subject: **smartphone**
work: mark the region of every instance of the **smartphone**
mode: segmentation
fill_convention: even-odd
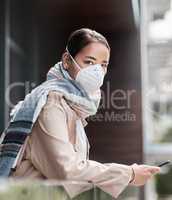
[[[171,161],[169,160],[167,161],[162,163],[157,166],[160,167],[161,167],[171,163]]]

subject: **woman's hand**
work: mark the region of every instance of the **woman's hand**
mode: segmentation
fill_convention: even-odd
[[[160,167],[145,165],[140,165],[135,164],[131,165],[131,166],[133,170],[133,176],[129,184],[129,185],[140,186],[144,185],[151,177],[157,173],[161,172],[160,171]]]

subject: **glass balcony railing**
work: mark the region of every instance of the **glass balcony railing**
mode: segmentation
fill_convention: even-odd
[[[40,181],[42,182],[36,181],[18,181],[10,180],[6,181],[2,180],[0,186],[0,200],[20,200],[18,199],[27,200],[78,200],[95,200],[99,199],[104,200],[112,200],[113,198],[109,195],[108,194],[103,192],[99,189],[94,187],[91,189],[79,194],[73,198],[70,197],[65,189],[65,186],[68,185],[68,186],[76,188],[78,183],[81,187],[82,183],[85,188],[87,183],[80,182],[73,182],[75,181],[67,182],[45,181]]]
[[[114,198],[110,195],[104,192],[100,189],[94,186],[90,189],[75,196],[75,197],[71,198],[66,190],[64,186],[69,184],[75,186],[74,189],[78,183],[81,187],[81,184],[86,185],[86,183],[80,182],[69,182],[45,181],[18,180],[14,180],[8,179],[10,180],[0,180],[0,200],[112,200],[116,199]],[[129,192],[125,191],[122,196],[120,195],[119,199],[128,200],[136,200],[138,199],[136,193],[129,189],[130,191]]]

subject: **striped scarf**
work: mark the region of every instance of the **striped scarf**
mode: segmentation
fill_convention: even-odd
[[[63,97],[67,102],[83,121],[89,116],[95,114],[98,108],[100,100],[100,90],[91,95],[87,94],[81,86],[75,80],[71,79],[68,73],[64,68],[62,62],[58,62],[55,66],[50,69],[47,75],[47,80],[38,86],[25,96],[24,100],[19,102],[13,109],[10,114],[11,118],[8,127],[4,131],[1,136],[0,141],[1,142],[0,149],[0,177],[8,177],[13,169],[14,170],[23,146],[26,142],[38,117],[42,108],[46,104],[48,93],[53,90],[62,93]]]

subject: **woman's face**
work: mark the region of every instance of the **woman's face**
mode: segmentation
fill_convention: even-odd
[[[110,53],[109,49],[103,44],[102,43],[94,42],[95,43],[91,43],[86,46],[78,53],[76,55],[74,58],[80,67],[81,68],[89,67],[89,65],[101,64],[102,68],[104,69],[105,73],[107,72],[108,62],[109,64]],[[76,76],[80,69],[78,68],[74,62],[73,63],[70,57],[71,62],[65,65],[65,67],[68,71],[71,77],[75,79]],[[69,59],[69,56],[67,52],[66,51],[66,55]],[[64,57],[65,59],[65,56]]]

